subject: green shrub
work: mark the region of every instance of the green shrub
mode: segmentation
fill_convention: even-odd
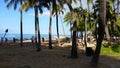
[[[120,45],[116,44],[115,43],[112,47],[112,49],[115,53],[116,52],[120,53]]]
[[[104,47],[107,48],[109,47],[108,44],[103,44]]]

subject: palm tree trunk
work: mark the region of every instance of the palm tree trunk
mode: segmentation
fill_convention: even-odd
[[[95,33],[95,38],[97,41],[97,31],[98,33],[97,26],[97,20],[95,10],[95,6],[92,0],[92,3],[94,11],[94,21]]]
[[[20,43],[21,41],[20,45],[22,48],[23,44],[23,35],[22,22],[22,11],[20,11]],[[22,1],[20,1],[20,2],[22,6]]]
[[[38,14],[38,10],[37,6],[34,7],[35,11],[35,33],[36,37],[35,35],[35,40],[37,48],[37,51],[40,51],[41,49],[41,43],[40,36],[39,23]],[[38,36],[37,37],[37,35],[38,35]]]
[[[70,29],[71,35],[71,39],[73,35],[72,33],[72,30]],[[70,28],[72,27],[72,23],[70,21]]]
[[[37,26],[36,15],[36,10],[34,6],[35,16],[35,40],[34,38],[35,42],[36,47],[37,45]]]
[[[105,24],[105,30],[106,36],[108,43],[108,44],[111,48],[111,41],[109,31],[108,26],[109,25]]]
[[[49,30],[49,49],[52,49],[52,36],[51,38],[52,34],[52,10],[50,8],[50,17]]]
[[[87,48],[87,22],[85,14],[84,15],[84,21],[85,33],[84,39],[85,47],[85,51]],[[80,7],[83,9],[81,0],[80,1]],[[89,9],[89,8],[88,7],[88,9]]]
[[[82,2],[83,1],[79,0],[80,2],[80,6],[82,9]]]
[[[58,20],[58,15],[56,2],[55,0],[55,6],[56,14],[55,12],[56,16],[56,22],[57,34],[58,40],[57,38],[59,46],[60,46],[60,44],[59,33]]]
[[[120,1],[118,0],[117,1],[117,13],[119,16],[119,11]]]
[[[84,40],[85,44],[85,50],[87,47],[87,26],[86,17],[84,15],[84,19],[86,20],[84,20],[85,32]]]
[[[37,17],[38,22],[37,23],[38,35],[38,47],[37,51],[41,51],[41,39],[40,32],[39,21]]]
[[[60,43],[59,34],[58,22],[58,15],[56,15],[56,25],[57,31],[58,43],[60,47]],[[56,14],[57,14],[57,13],[56,12]]]
[[[74,30],[73,31],[72,41],[72,45],[71,56],[73,58],[77,58],[78,57],[77,53],[77,49],[76,40],[76,31],[77,33],[76,29],[76,25],[77,27],[76,22],[74,22],[73,27]]]
[[[71,58],[78,58],[77,51],[76,38],[77,25],[76,24],[76,19],[73,20],[75,20],[73,26],[73,30],[72,43],[71,56]],[[72,7],[70,3],[70,0],[65,0],[72,14],[72,17],[75,18],[75,15]]]
[[[97,24],[99,23],[96,22],[96,18],[94,22],[95,26],[94,24],[95,28],[95,38],[97,41],[98,36],[97,38],[98,31]]]
[[[90,21],[90,9],[89,5],[88,0],[87,0],[87,4],[88,14],[88,21]]]
[[[99,20],[98,24],[99,22],[98,32],[98,36],[97,43],[94,55],[93,54],[92,61],[91,62],[92,66],[97,66],[98,64],[100,52],[102,43],[104,36],[104,34],[105,30],[104,32],[105,28],[106,16],[106,0],[99,0],[100,6],[99,4],[100,7],[100,11],[99,9],[100,12],[99,13],[100,15]]]

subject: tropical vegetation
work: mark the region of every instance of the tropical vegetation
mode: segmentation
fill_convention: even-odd
[[[7,5],[8,8],[14,5],[15,10],[19,2],[20,4],[20,9],[21,17],[20,15],[21,31],[21,46],[23,46],[22,39],[22,10],[29,11],[30,8],[34,8],[35,16],[35,35],[36,41],[37,51],[40,51],[41,49],[41,43],[40,38],[41,40],[40,31],[40,26],[42,25],[39,25],[39,19],[38,15],[40,11],[41,15],[44,11],[43,12],[43,8],[47,8],[50,12],[50,16],[49,31],[49,48],[52,49],[52,36],[51,38],[52,33],[51,30],[52,32],[51,26],[52,28],[52,16],[56,16],[56,25],[58,41],[58,42],[60,46],[59,32],[58,17],[60,12],[64,13],[64,9],[62,8],[67,8],[63,5],[67,5],[69,9],[69,11],[65,14],[64,18],[64,22],[67,22],[67,24],[70,24],[70,28],[72,41],[71,54],[71,58],[78,58],[77,48],[77,44],[76,42],[78,37],[80,36],[83,37],[84,35],[85,46],[87,49],[87,42],[88,32],[90,32],[95,38],[96,44],[96,48],[94,52],[94,54],[91,60],[91,65],[93,66],[97,66],[99,60],[100,54],[101,49],[103,40],[106,39],[108,43],[108,45],[114,49],[114,48],[118,48],[112,46],[112,37],[119,37],[120,35],[120,9],[119,11],[120,4],[119,6],[120,1],[118,0],[87,0],[87,8],[83,8],[84,5],[81,2],[85,0],[6,0],[4,1],[9,3]],[[75,4],[79,4],[79,6],[74,8],[72,5],[73,3]],[[106,48],[102,48],[103,51]],[[81,33],[79,36],[79,31]]]

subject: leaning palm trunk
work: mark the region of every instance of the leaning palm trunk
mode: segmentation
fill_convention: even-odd
[[[82,9],[82,2],[83,1],[79,0],[80,2],[80,6]]]
[[[22,22],[22,11],[20,11],[20,45],[22,48],[23,44],[23,35]],[[20,1],[20,2],[22,6],[22,1]]]
[[[85,49],[87,48],[87,26],[86,17],[84,16],[85,21],[84,19],[85,23],[84,22],[85,29],[85,36],[84,37]]]
[[[108,27],[106,23],[105,26],[105,30],[106,36],[108,43],[108,44],[111,48],[111,40]]]
[[[49,49],[52,49],[52,36],[51,38],[52,34],[52,29],[51,31],[52,23],[52,10],[50,8],[50,17],[49,30]]]
[[[99,22],[98,33],[97,43],[96,47],[95,52],[92,58],[91,64],[93,65],[91,66],[97,66],[98,64],[100,53],[102,43],[104,36],[104,34],[105,30],[104,32],[105,28],[106,16],[106,0],[99,0],[100,6],[99,4],[100,8],[99,13],[100,15],[99,20],[98,24]]]
[[[119,16],[119,10],[120,6],[119,8],[120,5],[120,1],[118,0],[117,1],[117,20],[116,24],[118,24]]]

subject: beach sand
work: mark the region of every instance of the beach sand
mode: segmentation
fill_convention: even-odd
[[[57,45],[59,44],[53,44],[53,49],[48,49],[48,42],[46,42],[42,43],[41,51],[40,52],[36,52],[36,46],[30,42],[32,41],[30,40],[25,40],[24,42],[24,46],[22,47],[21,48],[19,43],[5,43],[1,46],[0,47],[0,68],[94,68],[90,66],[91,57],[86,56],[84,50],[85,49],[81,46],[78,46],[78,58],[76,59],[71,59],[70,56],[71,47],[71,43],[64,43],[60,46]],[[102,55],[100,57],[99,63],[97,68],[120,68],[120,58],[116,58]]]

